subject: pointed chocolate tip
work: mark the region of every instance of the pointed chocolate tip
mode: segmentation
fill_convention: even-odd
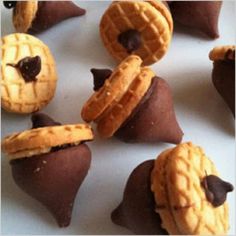
[[[121,219],[123,219],[122,214],[122,202],[111,214],[111,219],[113,223],[121,226],[126,227],[126,225],[125,225],[123,220]]]
[[[90,70],[93,75],[94,88],[92,89],[95,91],[99,90],[104,84],[105,80],[109,78],[112,73],[112,70],[108,69],[97,69],[93,68]]]
[[[32,114],[31,118],[32,124],[32,128],[37,128],[50,126],[54,126],[61,125],[61,123],[55,121],[50,117],[47,115],[43,113],[36,113]]]

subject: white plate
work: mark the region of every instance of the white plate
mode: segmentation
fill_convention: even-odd
[[[96,138],[95,142],[89,143],[93,154],[92,166],[77,196],[74,206],[72,220],[70,226],[64,229],[59,228],[50,214],[42,205],[28,196],[17,187],[12,178],[9,164],[3,155],[2,159],[2,234],[132,234],[128,230],[113,224],[110,219],[110,213],[120,202],[127,179],[132,170],[144,160],[153,159],[163,150],[174,146],[169,144],[125,144],[115,139],[103,140]],[[179,31],[175,32],[171,46],[166,56],[152,67],[157,74],[167,80],[173,91],[175,107],[179,123],[185,133],[183,141],[190,141],[203,147],[207,155],[213,160],[222,176],[235,185],[235,157],[234,134],[234,120],[231,113],[213,86],[211,80],[212,63],[208,58],[209,51],[216,45],[229,44],[235,44],[235,3],[228,1],[223,4],[219,25],[220,38],[216,40],[211,40],[194,35],[184,34]],[[92,92],[92,78],[90,68],[114,68],[115,63],[103,46],[99,34],[99,21],[109,2],[97,2],[85,1],[78,4],[87,9],[87,15],[68,20],[37,36],[51,48],[56,60],[59,78],[56,94],[52,101],[43,111],[59,121],[65,123],[71,123],[82,122],[80,115],[81,108]],[[21,116],[7,113],[2,110],[2,137],[12,132],[23,130],[30,127],[30,116]],[[2,7],[2,36],[14,32],[11,21],[11,12]],[[235,234],[235,192],[228,194],[228,200],[230,207],[230,234]]]

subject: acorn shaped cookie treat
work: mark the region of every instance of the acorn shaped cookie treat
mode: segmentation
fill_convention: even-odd
[[[209,57],[213,62],[212,80],[214,85],[216,89],[230,108],[234,116],[235,116],[235,46],[231,45],[227,45],[229,46],[220,46],[216,47],[210,52]]]
[[[53,97],[55,92],[57,81],[57,76],[55,62],[49,48],[41,41],[35,37],[27,34],[15,33],[17,34],[11,34],[6,36],[1,39],[1,49],[2,53],[1,68],[1,105],[6,111],[22,114],[32,113],[41,109],[48,104]]]
[[[10,135],[4,138],[2,145],[2,149],[9,157],[13,177],[16,184],[25,192],[48,208],[56,220],[60,227],[67,227],[70,223],[74,201],[77,193],[89,169],[91,161],[91,153],[89,147],[84,143],[93,139],[93,132],[89,125],[85,124],[62,125],[44,114],[39,113],[32,116],[33,125],[32,129]]]
[[[213,39],[217,38],[219,37],[218,24],[218,19],[219,17],[222,4],[222,1],[167,1],[169,5],[171,13],[173,17],[175,23],[179,23],[187,27],[190,27],[191,29],[195,29]]]
[[[159,1],[153,1],[116,1],[111,4],[102,17],[100,24],[100,34],[104,45],[112,56],[118,61],[121,61],[131,54],[137,55],[141,57],[144,65],[150,65],[161,59],[165,54],[171,41],[173,28],[173,21],[167,5]]]
[[[104,138],[108,138],[114,135],[125,142],[164,142],[177,143],[181,142],[183,134],[176,120],[170,88],[166,81],[156,76],[154,72],[149,67],[141,67],[142,62],[141,58],[135,55],[131,55],[124,60],[113,72],[108,70],[99,70],[93,69],[92,72],[94,76],[95,86],[95,92],[84,105],[81,113],[83,120],[87,122],[96,121],[98,133]]]
[[[62,21],[72,17],[80,16],[85,14],[85,10],[81,8],[76,5],[71,1],[45,1],[32,0],[28,1],[4,1],[4,5],[8,8],[13,8],[13,23],[15,28],[17,32],[24,33],[38,33],[45,30]]]
[[[229,183],[222,180],[219,175],[212,161],[207,158],[201,148],[190,143],[182,143],[171,149],[169,149],[161,153],[156,160],[150,160],[144,162],[134,169],[128,180],[125,188],[122,203],[111,213],[111,218],[114,223],[127,228],[137,234],[145,235],[150,234],[161,235],[165,234],[176,235],[226,235],[229,228],[229,212],[226,200],[227,193],[233,191],[233,186]]]

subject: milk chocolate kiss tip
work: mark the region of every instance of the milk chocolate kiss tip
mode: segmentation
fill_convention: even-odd
[[[43,113],[33,113],[31,117],[32,125],[32,129],[35,128],[45,127],[50,126],[54,126],[61,125],[61,123],[55,121],[50,117],[47,115]]]
[[[97,69],[93,68],[90,70],[93,76],[93,80],[94,86],[93,90],[96,91],[100,89],[104,84],[107,78],[108,79],[112,73],[112,70],[108,69]]]
[[[35,34],[33,33],[38,33],[47,29],[60,22],[70,18],[80,16],[85,14],[86,10],[81,8],[75,4],[71,1],[42,1],[38,2],[38,7],[35,19],[33,21],[31,27],[28,31],[30,33]]]

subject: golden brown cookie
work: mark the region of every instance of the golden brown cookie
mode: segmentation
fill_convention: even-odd
[[[166,229],[170,234],[203,235],[215,234],[220,235],[226,234],[229,228],[228,216],[228,206],[226,202],[216,207],[209,200],[203,185],[204,178],[207,176],[219,176],[213,163],[206,156],[201,148],[190,143],[182,143],[171,149],[164,152],[157,158],[151,177],[151,188],[154,194],[156,205],[156,211],[161,216],[162,222],[162,227]]]
[[[55,92],[57,80],[56,66],[52,55],[49,48],[41,41],[35,37],[27,34],[16,33],[5,36],[1,40],[2,59],[1,64],[2,77],[1,82],[1,107],[8,111],[21,114],[34,112],[39,110],[48,104],[53,97]]]
[[[209,56],[210,60],[214,61],[221,60],[231,59],[231,60],[235,59],[235,45],[228,45],[224,46],[218,46],[214,48],[210,51]]]
[[[2,143],[2,150],[7,153],[10,159],[16,159],[24,157],[29,157],[40,154],[45,153],[49,153],[52,147],[61,146],[65,144],[73,144],[77,145],[81,142],[91,140],[93,139],[93,133],[91,127],[87,124],[77,124],[73,125],[69,125],[45,127],[34,129],[32,129],[21,132],[16,133],[9,136],[5,137]]]
[[[165,5],[159,1],[116,1],[111,4],[102,17],[100,24],[100,34],[104,45],[112,56],[118,61],[122,60],[132,53],[141,57],[144,65],[152,64],[161,59],[165,54],[169,46],[171,40],[173,27],[173,23],[171,15],[169,11]]]

